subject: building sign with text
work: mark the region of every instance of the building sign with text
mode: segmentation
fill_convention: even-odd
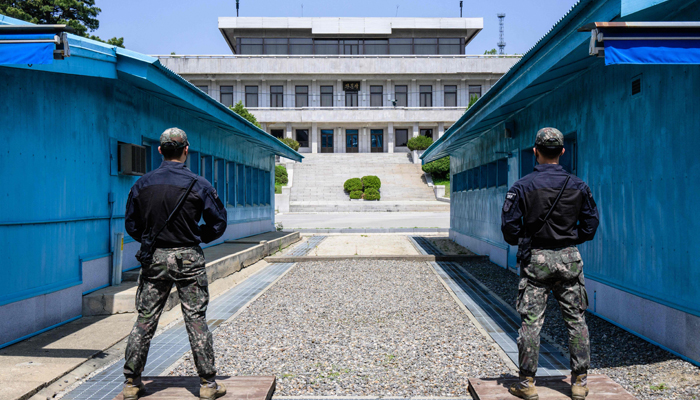
[[[360,82],[356,81],[344,81],[343,84],[343,90],[346,91],[355,92],[360,91]]]

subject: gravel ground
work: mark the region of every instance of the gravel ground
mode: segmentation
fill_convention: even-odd
[[[591,343],[591,373],[606,374],[639,399],[677,399],[681,400],[700,399],[700,368],[677,357],[587,312],[587,318]],[[505,301],[515,307],[519,277],[515,274],[491,263],[482,261],[462,263],[470,273]],[[550,294],[543,331],[568,352],[568,335],[556,302]]]
[[[390,261],[349,261],[300,263],[231,322],[223,325],[214,333],[218,372],[222,375],[274,375],[278,377],[277,396],[376,396],[412,397],[417,396],[467,396],[467,377],[497,377],[510,372],[493,347],[478,331],[425,263]],[[172,375],[195,375],[189,353],[184,362],[173,371]]]

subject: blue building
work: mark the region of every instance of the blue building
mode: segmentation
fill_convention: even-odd
[[[700,160],[698,156],[700,117],[700,68],[698,24],[677,22],[700,20],[700,2],[689,0],[581,0],[505,75],[437,141],[423,155],[424,163],[451,155],[451,238],[504,267],[516,268],[516,248],[505,244],[500,229],[500,215],[506,192],[515,181],[533,170],[534,137],[539,127],[554,126],[566,135],[566,152],[561,161],[565,168],[588,182],[599,206],[601,223],[595,240],[579,246],[583,257],[592,312],[695,362],[700,362],[700,268],[695,258],[700,254]]]
[[[63,36],[71,55],[59,60],[45,60],[45,64],[0,65],[0,137],[3,143],[0,170],[3,185],[0,194],[0,321],[0,347],[81,316],[82,295],[109,285],[114,232],[124,232],[124,211],[128,193],[139,174],[158,167],[162,159],[157,150],[159,134],[166,128],[175,126],[187,131],[190,144],[189,167],[212,183],[228,208],[229,226],[223,237],[215,243],[274,230],[274,167],[276,155],[299,161],[302,157],[272,136],[257,128],[150,57],[69,34]],[[137,268],[134,256],[139,244],[127,236],[124,241],[123,270]],[[0,29],[0,60],[12,52]],[[0,26],[29,24],[0,15]]]

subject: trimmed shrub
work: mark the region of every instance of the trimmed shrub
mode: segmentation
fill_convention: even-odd
[[[288,183],[288,173],[285,166],[281,165],[277,165],[275,168],[275,182],[276,184],[285,185]]]
[[[298,151],[300,144],[296,140],[289,138],[284,138],[280,139],[277,140],[279,140],[286,145],[291,148],[295,151]]]
[[[361,199],[363,195],[363,192],[358,190],[356,191],[354,191],[350,192],[349,197],[350,195],[350,199]]]
[[[425,136],[418,136],[408,140],[407,145],[411,151],[416,150],[424,150],[428,148],[433,143],[433,139]]]
[[[378,190],[381,186],[381,182],[379,178],[376,176],[363,176],[361,180],[364,188],[365,190],[369,188],[373,188]]]
[[[352,178],[347,180],[344,184],[344,190],[347,192],[351,193],[356,191],[360,191],[360,193],[363,189],[363,186],[362,181],[358,178]]]
[[[378,190],[373,188],[369,188],[365,190],[364,197],[365,200],[379,200],[380,198],[380,194]]]
[[[434,180],[436,179],[444,178],[449,175],[450,169],[450,158],[451,157],[447,156],[440,159],[426,164],[422,166],[422,170],[432,176]]]

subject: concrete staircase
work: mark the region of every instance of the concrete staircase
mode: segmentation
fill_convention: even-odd
[[[436,201],[433,190],[425,183],[420,165],[412,164],[408,153],[357,153],[353,154],[342,153],[338,154],[306,154],[303,161],[294,165],[294,182],[291,189],[290,204],[290,212],[344,212],[353,211],[362,212],[375,211],[379,212],[396,211],[449,211],[449,204]],[[377,175],[382,183],[380,201],[350,201],[342,186],[346,180],[355,177],[360,178],[367,175]]]

